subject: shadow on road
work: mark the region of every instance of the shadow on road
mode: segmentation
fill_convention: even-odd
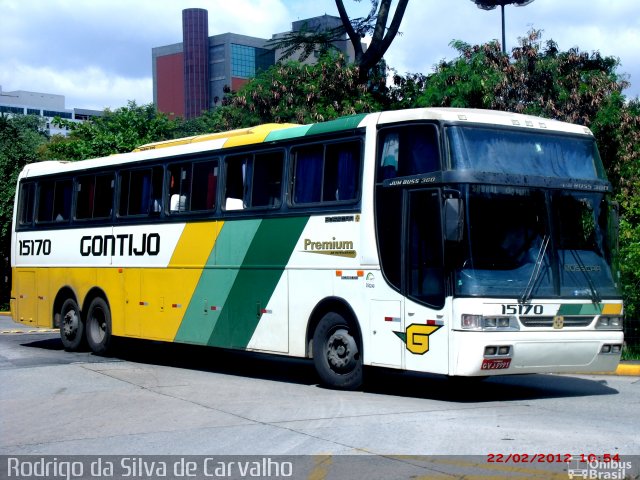
[[[304,359],[292,358],[249,352],[234,351],[208,347],[141,340],[119,339],[113,355],[109,357],[101,357],[88,352],[65,352],[58,336],[35,341],[21,342],[22,346],[48,352],[47,356],[61,356],[65,358],[51,358],[52,363],[123,361],[213,372],[223,374],[305,385],[317,385],[319,381],[311,361]],[[450,378],[443,376],[368,367],[365,371],[366,382],[362,389],[365,393],[422,398],[453,402],[470,403],[502,401],[518,401],[532,399],[574,397],[617,394],[618,391],[608,386],[606,379],[546,374],[499,376],[482,380],[477,378]]]

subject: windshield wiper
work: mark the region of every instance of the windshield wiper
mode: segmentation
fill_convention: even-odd
[[[600,303],[601,298],[593,281],[579,255],[575,249],[569,249],[580,270],[583,274],[586,280],[588,285],[591,292],[591,299],[594,304]]]
[[[538,279],[542,270],[542,266],[546,252],[550,239],[550,235],[545,235],[542,240],[542,243],[539,250],[533,270],[527,285],[524,291],[519,300],[521,304],[527,303],[531,298],[534,289]]]

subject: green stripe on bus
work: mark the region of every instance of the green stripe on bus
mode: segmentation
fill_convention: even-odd
[[[246,348],[260,320],[260,309],[265,308],[273,294],[302,232],[308,221],[308,217],[270,218],[262,221],[245,256],[244,261],[225,303],[219,319],[207,343],[212,346]],[[287,312],[275,312],[281,316]]]
[[[358,114],[322,123],[312,124],[306,135],[311,135],[336,132],[337,131],[353,129],[357,128],[364,117],[365,117],[369,114]]]
[[[306,135],[311,125],[301,125],[301,126],[272,131],[268,134],[264,140],[264,142],[268,142],[280,140],[285,140],[289,139],[298,138]]]
[[[596,304],[590,303],[588,304],[562,304],[558,311],[558,315],[596,315],[602,313],[602,304],[598,303]]]
[[[262,220],[241,220],[239,221],[228,221],[224,224],[212,251],[205,265],[200,279],[189,304],[182,322],[175,337],[175,341],[200,344],[206,344],[210,337],[216,324],[219,320],[222,310],[239,272],[238,267],[242,264]]]

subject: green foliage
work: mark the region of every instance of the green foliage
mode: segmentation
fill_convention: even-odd
[[[502,54],[496,42],[472,46],[460,41],[451,42],[459,53],[458,58],[438,64],[433,74],[429,77],[396,81],[396,96],[416,99],[415,106],[444,106],[494,109],[542,116],[584,125],[591,128],[598,142],[600,152],[608,177],[613,185],[616,199],[620,206],[620,272],[627,319],[626,336],[636,343],[640,341],[640,104],[637,99],[626,103],[622,92],[628,85],[626,78],[617,73],[618,58],[604,57],[597,52],[590,53],[580,52],[576,47],[562,53],[552,40],[542,43],[540,31],[530,32],[509,55]],[[400,106],[409,106],[403,101]]]
[[[450,45],[456,49],[460,54],[458,58],[449,62],[443,61],[436,66],[435,73],[429,76],[425,85],[424,92],[417,99],[416,106],[434,106],[484,108],[491,108],[496,98],[496,91],[504,80],[503,70],[509,66],[509,60],[507,56],[503,55],[499,44],[495,41],[490,43],[478,46],[472,46],[461,41],[453,41]]]
[[[520,39],[520,45],[512,49],[511,56],[502,53],[499,44],[495,42],[472,46],[460,41],[450,43],[459,53],[459,57],[451,61],[442,61],[428,78],[423,93],[416,103],[420,106],[444,106],[494,109],[537,115],[590,126],[605,104],[614,103],[620,108],[622,101],[621,91],[629,85],[616,71],[619,63],[615,57],[602,57],[598,52],[586,53],[573,48],[565,52],[558,51],[557,44],[552,40],[542,43],[540,31],[533,30],[525,37]]]
[[[381,105],[377,103],[365,84],[360,83],[358,76],[358,68],[348,63],[343,55],[328,55],[323,57],[313,66],[294,61],[273,66],[253,79],[228,100],[228,108],[220,115],[236,128],[262,123],[275,122],[310,123],[330,120],[342,116],[371,111],[379,109]]]
[[[0,175],[2,179],[0,183],[0,271],[4,272],[10,252],[10,235],[17,176],[25,165],[40,160],[39,151],[48,139],[44,129],[44,121],[38,117],[29,115],[6,116],[0,114]],[[0,282],[0,304],[5,305],[9,297],[8,286],[1,277]]]
[[[3,180],[0,184],[0,238],[3,240],[9,237],[17,176],[25,165],[39,160],[39,149],[48,139],[44,129],[43,121],[39,117],[30,115],[18,115],[11,118],[0,114],[0,175]],[[3,257],[7,251],[2,251]]]
[[[63,160],[75,160],[107,156],[112,154],[130,151],[143,144],[172,138],[177,128],[179,121],[170,120],[166,115],[158,113],[153,104],[139,106],[131,100],[127,106],[113,111],[105,110],[104,115],[83,123],[76,123],[56,118],[55,123],[60,126],[67,127],[70,131],[69,137],[57,137],[48,145],[46,153],[47,157]]]
[[[620,229],[620,259],[623,290],[626,304],[626,334],[629,339],[635,339],[636,347],[640,346],[640,102],[636,99],[625,106],[619,117],[619,126],[615,131],[618,155],[617,162],[613,165],[612,172],[617,184],[617,197],[622,215]]]

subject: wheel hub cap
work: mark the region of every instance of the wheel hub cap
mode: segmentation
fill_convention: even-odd
[[[65,314],[63,321],[63,331],[65,336],[70,338],[74,337],[77,331],[78,325],[78,320],[77,315],[75,311],[70,311]]]
[[[358,351],[358,349],[354,339],[346,330],[341,329],[334,332],[329,339],[327,343],[327,357],[330,367],[334,370],[344,371],[349,370],[355,365]]]

